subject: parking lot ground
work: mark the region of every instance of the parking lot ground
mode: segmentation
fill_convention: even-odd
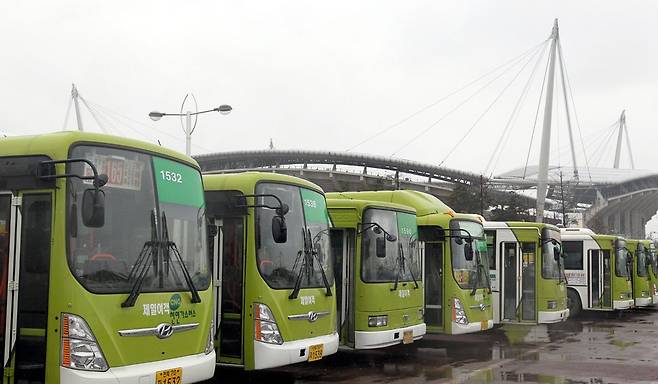
[[[410,345],[400,345],[384,349],[365,351],[341,351],[318,362],[247,373],[237,369],[217,368],[214,383],[364,383],[507,383],[514,382],[537,383],[658,383],[658,309],[648,308],[621,312],[592,312],[562,323],[545,325],[506,324],[482,333],[456,336],[430,335]]]

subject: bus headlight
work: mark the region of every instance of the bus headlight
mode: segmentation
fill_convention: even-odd
[[[387,315],[384,315],[380,316],[369,316],[368,319],[368,326],[371,327],[383,327],[387,326],[388,322],[388,317]]]
[[[454,298],[453,315],[453,321],[459,324],[466,325],[469,323],[465,311],[461,302],[458,298]]]
[[[556,309],[557,307],[557,301],[553,300],[549,300],[548,302],[547,300],[547,308],[550,309]]]
[[[208,335],[208,338],[206,346],[204,350],[204,352],[206,355],[210,353],[214,350],[214,320],[212,320]]]
[[[66,313],[62,314],[61,335],[61,365],[64,367],[83,370],[98,371],[107,371],[109,367],[99,346],[90,328],[85,321],[81,317]]]
[[[283,340],[280,334],[277,324],[271,311],[267,305],[256,303],[254,307],[255,313],[255,340],[271,344],[282,344]]]

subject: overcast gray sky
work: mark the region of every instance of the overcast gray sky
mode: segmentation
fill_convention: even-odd
[[[193,137],[193,153],[267,148],[271,137],[276,148],[345,150],[547,39],[554,19],[559,17],[563,50],[583,137],[601,141],[606,128],[626,109],[636,166],[656,170],[658,54],[654,44],[658,31],[658,3],[651,1],[230,1],[29,1],[5,0],[0,3],[0,130],[10,134],[39,133],[62,130],[72,81],[87,100],[138,122],[108,125],[110,132],[153,141],[184,151],[184,140],[179,121],[171,118],[152,123],[146,115],[153,109],[176,113],[186,92],[194,92],[202,110],[227,102],[235,108],[231,115],[208,114],[201,117]],[[399,126],[359,146],[354,151],[439,163],[504,88],[517,70],[513,70],[430,130],[429,126],[469,96],[469,91],[452,97]],[[533,66],[533,61],[443,164],[447,166],[483,173]],[[544,70],[542,63],[494,170],[498,173],[524,165]],[[562,146],[567,143],[563,106],[559,105],[553,143]],[[553,157],[551,163],[570,164],[567,151]],[[100,130],[86,110],[83,114],[88,130]],[[602,166],[612,164],[612,151],[599,159]],[[530,162],[537,162],[538,152],[535,148]],[[69,127],[76,128],[71,117]]]

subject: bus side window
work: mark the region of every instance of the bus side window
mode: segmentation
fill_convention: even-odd
[[[574,270],[583,270],[583,241],[563,241],[562,245],[563,249],[564,257],[564,268]]]

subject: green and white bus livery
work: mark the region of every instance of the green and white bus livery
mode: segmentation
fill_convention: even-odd
[[[607,311],[628,309],[634,306],[631,282],[629,276],[627,253],[624,240],[618,236],[610,235],[599,235],[586,228],[563,228],[561,231],[565,273],[568,281],[568,305],[571,317],[579,314],[581,310],[590,310]]]
[[[550,224],[525,222],[484,222],[490,254],[495,255],[490,263],[492,284],[494,292],[494,317],[496,322],[516,322],[534,324],[562,322],[570,316],[567,306],[567,284],[562,263],[560,229]]]
[[[488,273],[488,256],[481,215],[456,213],[439,199],[427,193],[409,190],[362,192],[352,195],[368,199],[406,205],[416,210],[419,235],[425,293],[424,310],[428,333],[462,334],[483,331],[493,328],[493,306],[491,288]]]
[[[3,383],[169,383],[189,383],[210,379],[214,372],[215,354],[212,345],[212,310],[211,271],[206,246],[206,227],[203,222],[204,202],[201,175],[193,159],[151,144],[105,135],[76,132],[61,133],[0,139],[0,342],[0,355],[4,364]]]
[[[243,367],[247,370],[270,368],[301,362],[318,360],[336,352],[338,347],[338,335],[336,331],[336,299],[329,236],[330,229],[324,194],[319,186],[296,177],[263,172],[246,172],[220,175],[204,175],[208,217],[214,228],[210,246],[214,262],[217,336],[216,340],[218,363]]]
[[[653,291],[650,286],[648,267],[649,262],[647,257],[645,245],[643,240],[631,239],[627,239],[627,243],[628,251],[632,260],[631,268],[632,270],[632,288],[634,301],[636,307],[645,307],[653,304]]]
[[[409,344],[426,334],[426,326],[423,320],[423,285],[420,268],[421,264],[418,248],[416,217],[412,208],[395,204],[364,200],[351,197],[351,193],[327,193],[327,201],[333,225],[332,236],[332,251],[334,255],[339,316],[338,321],[342,346],[355,349],[369,349],[385,347],[401,343]]]

